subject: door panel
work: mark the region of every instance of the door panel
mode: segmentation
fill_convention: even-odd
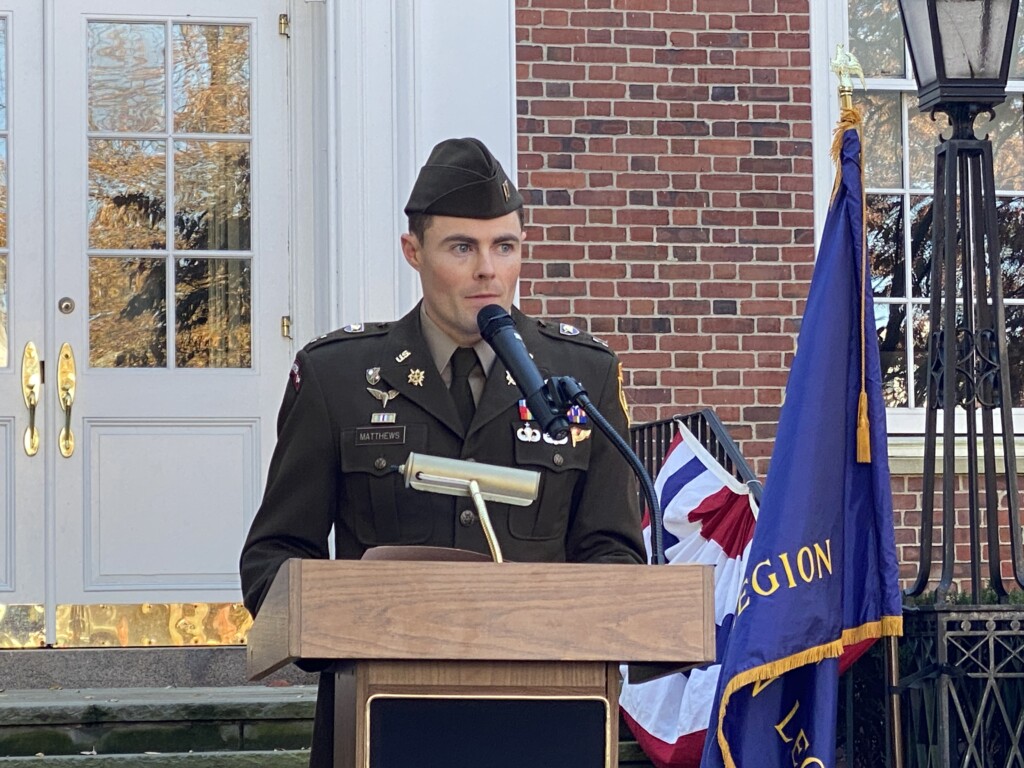
[[[287,44],[277,31],[278,5],[262,0],[222,0],[209,15],[209,2],[157,0],[143,5],[125,0],[0,0],[0,645],[38,644],[45,605],[47,639],[74,643],[237,642],[245,611],[227,603],[238,601],[237,555],[258,499],[273,442],[276,411],[292,349],[280,333],[281,317],[289,313],[289,167]],[[29,456],[23,438],[30,417],[22,387],[22,353],[28,341],[35,343],[43,373],[37,413],[39,451]]]
[[[42,16],[38,2],[30,0],[0,3],[0,605],[0,642],[9,644],[15,635],[24,643],[37,644],[40,640],[41,617],[35,607],[12,607],[18,604],[39,605],[46,601],[44,504],[45,500],[45,422],[51,405],[48,381],[39,382],[39,401],[34,415],[40,441],[39,451],[30,457],[25,449],[25,434],[30,422],[23,389],[22,357],[27,343],[32,342],[42,358],[45,344],[43,309],[44,262],[43,219],[43,159]],[[11,619],[24,628],[27,615],[34,616],[28,633],[11,632]]]
[[[53,101],[64,106],[53,127],[56,138],[54,296],[73,300],[74,311],[52,314],[54,344],[70,343],[79,362],[71,423],[77,447],[70,457],[55,460],[55,549],[62,566],[55,575],[58,603],[237,601],[237,558],[274,440],[273,422],[291,349],[279,332],[281,316],[288,314],[287,188],[286,43],[277,33],[277,6],[238,0],[217,3],[218,16],[208,17],[209,4],[190,0],[147,3],[141,15],[135,2],[63,1],[54,25],[55,49],[63,51]]]

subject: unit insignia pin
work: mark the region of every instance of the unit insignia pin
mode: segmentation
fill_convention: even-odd
[[[506,371],[506,381],[509,386],[516,386],[516,383],[512,376],[510,372]]]
[[[400,393],[396,390],[388,390],[387,392],[369,387],[367,387],[367,391],[375,398],[381,402],[382,408],[386,408],[389,401],[393,400],[398,397]]]
[[[344,326],[342,330],[347,333],[353,334],[363,332],[364,328],[363,323],[356,323]]]
[[[302,380],[301,371],[298,359],[296,359],[292,364],[290,375],[294,388],[296,392],[300,391]]]
[[[366,370],[366,379],[367,383],[371,385],[375,385],[379,383],[380,379],[380,367],[373,367]]]
[[[570,431],[573,447],[576,447],[580,443],[589,438],[591,434],[591,429],[583,427],[579,425],[572,425]]]
[[[575,336],[579,334],[580,330],[574,326],[562,322],[559,326],[559,331],[561,335],[570,336]]]
[[[411,369],[408,378],[408,383],[414,386],[422,387],[425,379],[425,372],[420,369]]]
[[[405,350],[395,357],[396,361],[400,363],[407,359],[411,354],[410,350]]]

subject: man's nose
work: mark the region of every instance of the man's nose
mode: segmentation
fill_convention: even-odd
[[[491,277],[495,274],[494,259],[490,252],[484,251],[479,256],[476,262],[474,276],[478,279],[486,279]]]

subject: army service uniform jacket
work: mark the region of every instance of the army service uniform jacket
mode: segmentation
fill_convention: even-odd
[[[296,357],[278,420],[278,442],[270,466],[264,498],[252,524],[240,561],[245,606],[255,615],[281,564],[290,557],[329,558],[328,537],[334,528],[336,558],[357,559],[370,547],[382,545],[433,545],[489,552],[470,499],[408,490],[396,468],[413,452],[541,471],[538,499],[527,508],[489,502],[488,510],[505,559],[515,561],[644,563],[635,481],[625,461],[593,424],[578,424],[560,445],[541,436],[537,422],[526,420],[518,402],[522,396],[499,359],[493,363],[468,431],[464,430],[450,394],[436,368],[420,328],[420,310],[418,306],[398,322],[350,326],[308,344]],[[515,325],[543,376],[570,375],[581,383],[602,414],[626,437],[627,427],[616,356],[597,341],[571,327],[530,318],[513,309]],[[333,681],[321,678],[311,766],[332,765]]]

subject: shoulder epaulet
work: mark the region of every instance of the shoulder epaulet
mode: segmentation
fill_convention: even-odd
[[[380,322],[376,323],[368,323],[350,324],[336,330],[313,339],[305,345],[304,350],[308,351],[327,344],[344,341],[378,336],[387,333],[393,323],[389,322]]]
[[[570,324],[543,320],[537,320],[539,331],[548,337],[576,343],[591,348],[611,353],[609,346],[604,340],[587,333]]]

